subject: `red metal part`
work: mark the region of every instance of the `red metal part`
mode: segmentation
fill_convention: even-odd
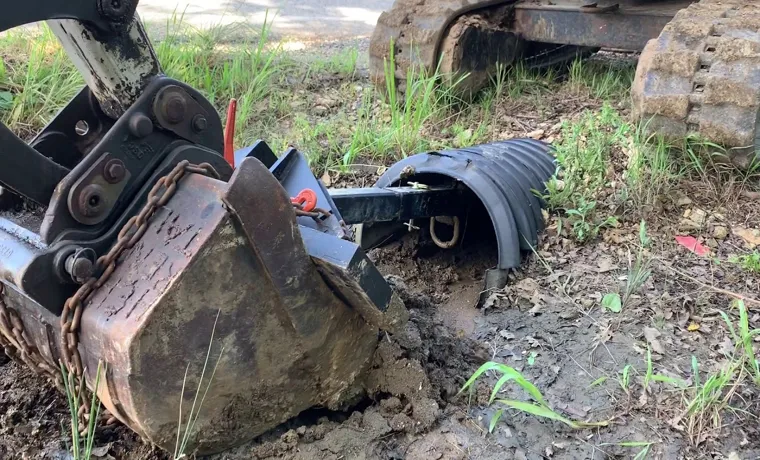
[[[317,195],[312,189],[306,188],[301,191],[297,196],[291,199],[292,203],[300,206],[303,211],[309,212],[313,211],[316,207],[317,203]]]
[[[237,101],[233,97],[230,101],[228,108],[224,136],[224,158],[234,169],[234,135],[236,116]]]

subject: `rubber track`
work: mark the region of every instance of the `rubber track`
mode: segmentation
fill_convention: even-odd
[[[370,78],[377,87],[385,89],[385,67],[391,54],[391,42],[393,40],[396,87],[400,93],[405,93],[406,79],[410,68],[422,68],[431,73],[436,67],[440,52],[439,48],[443,42],[446,34],[454,23],[468,13],[491,7],[498,7],[517,3],[518,0],[396,0],[390,10],[381,13],[371,39],[369,52]],[[558,45],[555,49],[547,50],[534,56],[523,56],[523,60],[529,68],[543,68],[559,64],[577,58],[585,57],[593,53],[595,49],[566,45]]]
[[[649,132],[657,132],[674,139],[681,139],[692,133],[698,133],[711,141],[729,148],[735,162],[746,167],[760,143],[758,136],[758,114],[760,110],[760,6],[753,2],[743,2],[735,0],[703,0],[680,11],[655,40],[651,40],[642,52],[632,90],[635,116],[647,123]]]

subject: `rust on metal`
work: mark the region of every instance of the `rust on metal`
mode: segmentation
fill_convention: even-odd
[[[558,5],[524,3],[516,4],[514,11],[514,20],[511,29],[523,39],[532,41],[593,47],[601,47],[635,51],[642,50],[648,41],[658,35],[663,28],[672,18],[678,8],[663,10],[651,8],[628,8],[624,5],[614,11],[596,14],[577,8],[564,7],[560,1]]]

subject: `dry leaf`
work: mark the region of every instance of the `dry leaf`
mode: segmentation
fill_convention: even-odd
[[[332,180],[329,173],[327,171],[322,175],[321,179],[325,187],[330,187],[332,184]]]
[[[746,242],[749,249],[753,249],[760,245],[760,230],[756,229],[750,229],[739,226],[735,226],[732,230],[734,234],[742,238]]]
[[[657,338],[661,336],[661,333],[657,329],[649,327],[645,327],[643,331],[645,337],[647,342],[653,351],[659,354],[664,354],[665,352],[663,347]]]
[[[597,273],[604,273],[615,270],[619,267],[613,264],[612,260],[609,258],[603,257],[599,259],[598,264]]]

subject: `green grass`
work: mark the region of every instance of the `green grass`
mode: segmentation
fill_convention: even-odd
[[[0,68],[0,120],[21,137],[28,139],[43,127],[82,87],[83,80],[59,45],[55,36],[46,25],[37,30],[15,30],[0,36],[0,50],[2,50],[4,64]]]
[[[335,74],[352,79],[356,77],[357,68],[357,64],[359,56],[359,51],[357,47],[350,47],[338,51],[337,53],[326,56],[317,56],[308,63],[308,70],[305,76],[306,79],[325,72]]]
[[[745,271],[753,273],[760,274],[760,253],[756,250],[751,253],[733,256],[729,259],[730,262],[736,264],[740,265]]]
[[[459,81],[452,82],[451,86],[440,85],[441,75],[437,72],[429,73],[422,69],[410,67],[407,73],[405,90],[402,95],[396,86],[394,53],[391,53],[390,60],[385,63],[385,76],[387,101],[377,106],[372,106],[372,95],[365,95],[363,110],[358,114],[359,119],[344,158],[344,165],[359,157],[400,159],[412,154],[429,149],[432,145],[430,139],[431,135],[424,133],[426,129],[433,128],[432,124],[441,123],[451,112],[457,100],[452,89]]]
[[[90,460],[92,456],[92,452],[101,405],[97,395],[97,390],[99,386],[102,368],[102,364],[99,362],[90,404],[90,412],[88,415],[88,425],[82,430],[80,424],[78,413],[81,403],[81,391],[77,391],[76,387],[77,383],[71,374],[67,370],[65,366],[61,362],[61,369],[70,416],[71,450],[72,456],[74,460]]]
[[[577,122],[563,124],[562,139],[556,146],[556,157],[560,168],[558,174],[547,183],[547,192],[544,196],[548,209],[561,212],[571,229],[572,236],[579,242],[584,242],[594,239],[602,228],[616,225],[616,219],[612,216],[599,215],[596,198],[598,193],[609,186],[612,165],[613,149],[620,149],[630,131],[630,127],[610,105],[604,104],[600,112],[587,111]]]
[[[469,388],[471,397],[475,387],[475,384],[482,375],[489,371],[495,371],[501,374],[499,378],[493,386],[489,400],[489,405],[496,403],[501,407],[496,410],[489,423],[489,432],[493,432],[496,425],[503,415],[506,409],[511,409],[531,415],[552,420],[558,421],[574,429],[593,427],[606,426],[608,422],[585,422],[573,420],[565,417],[550,408],[540,390],[519,372],[513,368],[497,362],[486,362],[480,368],[476,370],[459,391],[459,395]],[[513,382],[534,402],[529,402],[511,399],[496,398],[508,382]]]
[[[622,100],[627,98],[635,73],[635,66],[631,64],[610,65],[610,63],[591,60],[576,59],[570,66],[569,73],[569,83],[574,91],[590,95],[603,100]]]

